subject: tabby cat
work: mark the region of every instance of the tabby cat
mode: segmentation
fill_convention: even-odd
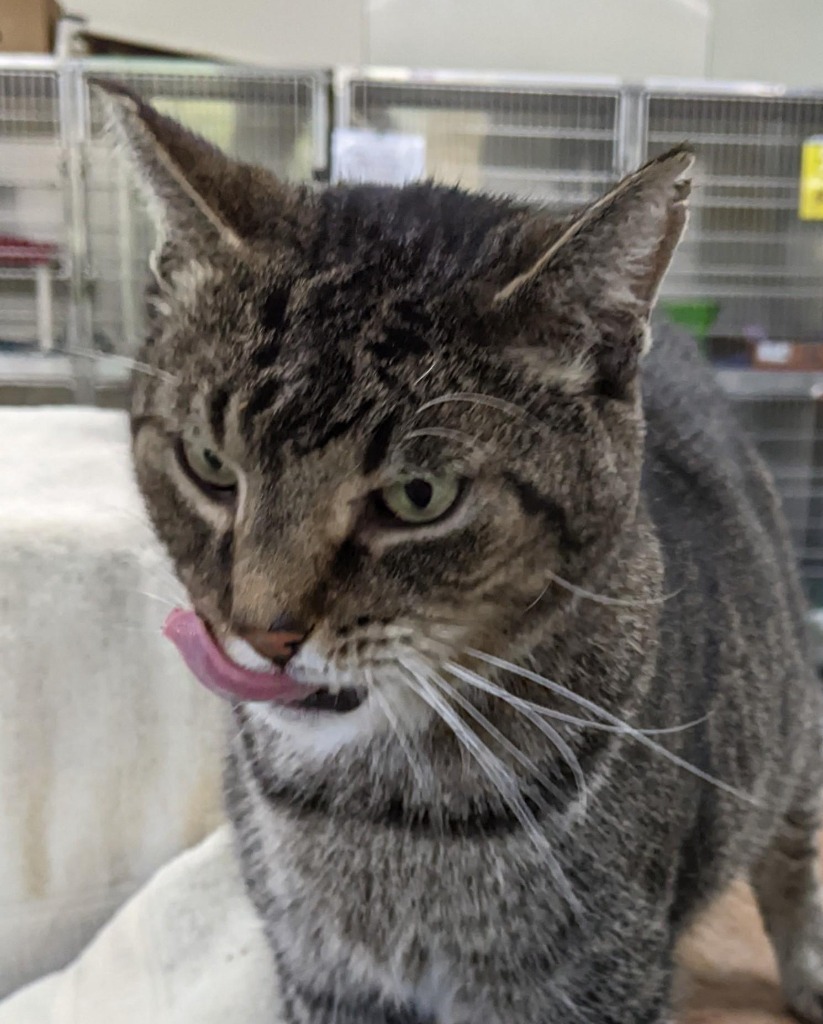
[[[135,467],[151,518],[191,597],[192,609],[173,612],[165,629],[199,679],[230,701],[233,721],[225,791],[247,886],[266,930],[289,1024],[654,1024],[671,1019],[672,946],[695,912],[735,875],[750,876],[780,963],[787,1000],[799,1017],[823,1023],[823,920],[813,857],[821,778],[821,694],[804,652],[803,609],[786,529],[772,484],[689,341],[663,328],[650,348],[650,315],[660,283],[685,224],[691,152],[682,147],[654,160],[579,213],[563,221],[523,203],[427,184],[299,189],[232,160],[134,96],[108,85],[107,98],[161,230],[148,299],[149,330],[134,383],[132,418]]]

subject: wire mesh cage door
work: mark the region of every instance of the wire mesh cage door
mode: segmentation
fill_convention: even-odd
[[[820,340],[823,317],[823,221],[801,220],[798,215],[801,157],[804,141],[823,133],[823,95],[782,93],[765,88],[759,95],[742,87],[713,92],[707,87],[699,91],[651,90],[646,94],[647,151],[650,157],[687,139],[696,147],[697,161],[690,227],[666,281],[666,295],[673,299],[709,301],[718,308],[712,328],[714,334],[769,339]]]
[[[166,113],[237,159],[267,168],[286,180],[308,182],[326,177],[328,121],[328,76],[321,72],[261,71],[222,65],[179,62],[99,59],[84,61],[84,75],[118,80]],[[85,169],[89,259],[89,287],[92,298],[92,345],[98,354],[115,356],[107,364],[124,368],[139,347],[143,333],[143,295],[155,233],[139,195],[132,170],[113,149],[105,131],[105,112],[99,96],[86,84],[89,131],[86,144]]]
[[[336,130],[391,133],[420,138],[425,156],[423,174],[443,183],[517,196],[542,203],[563,213],[598,196],[615,178],[619,161],[621,91],[617,82],[609,79],[554,79],[519,76],[473,76],[442,72],[421,73],[360,69],[338,71],[335,80]],[[352,177],[345,169],[333,167],[338,178]]]
[[[674,315],[687,318],[708,346],[724,358],[761,366],[759,352],[788,350],[786,343],[820,343],[823,339],[823,221],[804,220],[798,215],[803,143],[823,132],[823,95],[710,84],[649,89],[645,96],[647,155],[652,156],[688,138],[697,154],[690,225],[665,282],[661,302]],[[793,373],[785,368],[755,372],[725,369],[720,379],[737,401],[739,414],[773,471],[790,523],[809,595],[816,605],[823,605],[823,549],[815,519],[820,520],[823,479],[815,374]]]
[[[5,371],[11,370],[18,380],[34,370],[43,360],[28,358],[34,354],[49,355],[65,348],[68,305],[69,250],[64,169],[64,146],[61,131],[61,83],[56,63],[49,59],[27,58],[4,58],[0,64],[0,345]]]

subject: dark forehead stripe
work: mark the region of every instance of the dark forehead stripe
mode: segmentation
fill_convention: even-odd
[[[304,455],[321,450],[332,441],[345,434],[365,418],[374,405],[374,399],[370,398],[364,400],[348,415],[336,418],[330,415],[334,401],[339,395],[327,395],[331,400],[325,405],[302,393],[278,412],[277,418],[266,425],[266,429],[279,443],[294,442],[296,453]],[[242,411],[242,429],[247,438],[253,433],[256,419],[272,407],[281,388],[279,380],[271,378],[259,384]],[[317,393],[323,394],[323,386],[317,382]]]
[[[296,449],[302,454],[306,454],[323,449],[332,441],[344,435],[365,418],[374,405],[374,399],[365,399],[350,415],[338,420],[332,420],[327,427],[317,437],[308,439],[305,443],[297,444]]]
[[[259,312],[259,321],[264,330],[268,332],[281,330],[285,326],[287,318],[287,309],[290,296],[290,288],[286,285],[278,285],[271,289],[261,304]]]
[[[367,343],[366,347],[373,359],[373,369],[381,383],[392,391],[401,386],[402,368],[410,359],[420,361],[426,356],[431,361],[432,345],[432,320],[427,312],[419,308],[414,301],[403,300],[394,304],[388,320],[375,326],[377,337]]]
[[[382,419],[373,432],[370,438],[363,457],[362,470],[365,476],[371,474],[382,464],[388,451],[397,418],[395,413],[391,413]]]
[[[273,406],[276,398],[281,389],[281,382],[277,379],[271,377],[257,384],[253,394],[243,408],[241,419],[243,433],[247,436],[251,433],[256,419],[260,414]]]
[[[421,182],[401,189],[377,185],[350,186],[327,189],[320,196],[318,207],[320,212],[318,229],[310,255],[316,263],[324,258],[337,261],[361,258],[364,245],[392,242],[404,256],[411,250],[439,256],[444,264],[447,256],[457,272],[472,265],[490,229],[511,218],[518,209],[516,204],[491,197]]]
[[[221,387],[211,394],[208,412],[209,423],[212,434],[217,444],[222,446],[225,438],[225,415],[230,397],[230,392],[226,387]]]
[[[288,305],[290,297],[290,288],[286,285],[277,285],[271,289],[261,302],[258,309],[258,321],[262,329],[263,339],[249,354],[251,365],[258,370],[265,370],[274,364],[280,353],[282,339],[288,325]]]
[[[502,476],[517,496],[523,510],[528,516],[541,516],[550,528],[558,534],[562,547],[573,552],[580,552],[582,545],[580,539],[571,531],[565,510],[551,498],[542,494],[529,482],[524,480],[511,471],[505,471]]]
[[[423,305],[421,300],[403,299],[394,304],[393,311],[403,322],[419,331],[424,331],[431,328],[432,320],[430,315]]]
[[[374,343],[370,347],[371,351],[379,358],[391,364],[395,363],[410,356],[423,356],[430,350],[424,339],[415,330],[400,326],[386,328],[382,340]]]
[[[262,343],[253,348],[249,354],[249,361],[252,367],[259,371],[265,371],[274,365],[281,351],[281,336],[279,332],[272,332],[266,336]]]

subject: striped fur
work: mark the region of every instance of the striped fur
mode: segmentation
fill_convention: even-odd
[[[290,1024],[657,1024],[668,1020],[673,943],[693,914],[732,877],[753,877],[793,1008],[821,1023],[823,925],[811,854],[820,782],[820,695],[803,650],[803,609],[785,527],[771,483],[688,341],[663,329],[646,361],[651,306],[686,217],[688,155],[682,149],[647,166],[581,215],[562,223],[520,204],[425,184],[405,188],[341,187],[311,194],[234,163],[127,93],[114,92],[113,109],[165,230],[133,408],[135,463],[149,512],[199,611],[220,631],[239,625],[265,629],[282,614],[312,626],[294,664],[367,694],[363,705],[343,715],[291,716],[265,706],[237,707],[225,786],[247,884],[268,933]],[[455,514],[415,533],[386,530],[369,517],[373,493],[403,468],[456,472],[467,481]],[[199,493],[174,459],[175,438],[194,427],[238,470],[241,483],[232,504]]]

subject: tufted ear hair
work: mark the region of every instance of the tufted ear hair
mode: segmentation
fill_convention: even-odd
[[[114,135],[132,163],[162,243],[200,250],[218,245],[240,252],[257,242],[268,246],[293,243],[296,223],[306,198],[301,190],[282,183],[269,172],[232,160],[216,147],[157,110],[123,85],[93,78],[92,84],[104,101]]]

